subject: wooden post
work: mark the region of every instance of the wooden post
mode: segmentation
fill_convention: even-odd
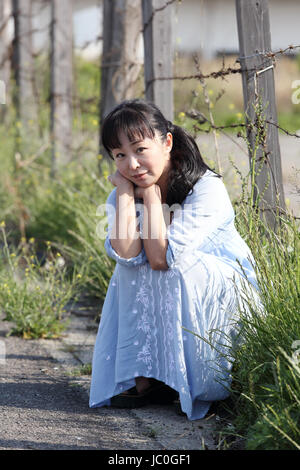
[[[71,160],[72,126],[72,83],[73,69],[72,71],[73,41],[72,0],[52,0],[51,47],[51,124],[52,146],[52,175],[54,175],[57,169],[59,163],[66,164]]]
[[[31,19],[32,11],[32,5],[31,0],[12,0],[13,12],[15,28],[15,35],[13,43],[13,66],[17,89],[15,100],[17,111],[22,127],[22,134],[29,140],[32,134],[37,121],[37,106],[34,95],[33,79],[33,75],[34,66],[32,50],[32,23]]]
[[[11,14],[10,2],[7,0],[2,0],[0,3],[0,120],[3,121],[5,115],[5,111],[9,105],[9,92],[10,70],[9,51],[10,53],[10,40],[8,32],[8,24],[9,18]]]
[[[101,92],[100,115],[100,124],[102,123],[105,116],[120,102],[125,99],[130,99],[135,97],[135,87],[141,68],[141,64],[138,58],[138,47],[141,36],[141,9],[140,0],[104,0],[103,5],[103,48],[101,66]],[[100,144],[100,153],[107,157],[104,150]]]
[[[173,73],[172,23],[173,9],[173,4],[168,4],[167,0],[142,0],[143,23],[144,45],[145,92],[146,99],[155,103],[161,110],[165,117],[169,120],[173,121],[173,84],[172,80],[158,80],[162,77],[172,77]]]
[[[271,50],[271,41],[268,6],[267,0],[236,0],[236,9],[239,41],[240,55],[239,61],[243,70],[242,75],[245,111],[247,123],[254,124],[254,128],[248,128],[248,137],[250,145],[250,164],[255,157],[256,188],[255,197],[262,214],[265,214],[266,221],[270,227],[275,228],[275,220],[276,212],[285,209],[285,204],[282,177],[281,159],[277,123],[277,116],[275,96],[274,73],[272,59],[264,55]],[[255,153],[255,143],[258,135],[262,138]],[[275,124],[265,124],[265,120]],[[269,180],[268,187],[264,188]],[[262,117],[263,121],[259,122]]]

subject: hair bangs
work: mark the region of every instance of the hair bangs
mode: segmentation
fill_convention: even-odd
[[[148,138],[155,138],[155,129],[141,112],[127,108],[123,108],[116,113],[112,112],[105,120],[102,130],[102,142],[104,146],[109,153],[114,149],[121,147],[120,136],[123,132],[130,142],[141,140]]]

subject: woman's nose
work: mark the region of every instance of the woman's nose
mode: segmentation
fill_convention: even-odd
[[[134,170],[140,166],[140,165],[136,157],[135,156],[131,156],[129,159],[129,160],[128,164],[130,169],[134,169]]]

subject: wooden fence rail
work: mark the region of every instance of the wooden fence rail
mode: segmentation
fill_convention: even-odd
[[[72,64],[73,44],[73,30],[71,18],[72,18],[72,0],[52,0],[51,9],[51,125],[52,147],[52,160],[51,164],[52,176],[57,172],[58,161],[65,164],[71,160],[72,128],[72,90],[73,86],[72,82],[73,72]]]
[[[241,65],[245,113],[247,122],[256,125],[248,126],[248,137],[250,145],[250,164],[255,168],[255,199],[258,203],[261,211],[265,216],[267,223],[274,228],[276,217],[276,208],[285,209],[285,203],[282,179],[282,170],[277,121],[277,112],[276,107],[273,63],[272,58],[265,55],[271,50],[271,41],[268,4],[267,0],[236,0],[236,8],[240,53],[239,61]],[[266,120],[276,125],[266,125]]]
[[[160,108],[167,119],[173,121],[173,81],[160,81],[159,78],[173,76],[173,53],[172,46],[173,42],[172,33],[172,25],[173,21],[172,2],[166,7],[167,4],[165,0],[142,0],[143,22],[144,44],[144,58],[145,95],[147,99],[156,103]]]
[[[12,9],[14,20],[14,24],[15,32],[13,46],[13,67],[15,80],[18,88],[18,92],[15,97],[15,101],[17,108],[19,118],[25,134],[30,134],[31,122],[37,122],[37,107],[34,94],[34,83],[33,76],[34,64],[32,50],[32,36],[31,32],[32,28],[32,8],[31,0],[12,0]]]

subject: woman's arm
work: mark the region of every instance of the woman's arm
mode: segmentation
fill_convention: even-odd
[[[137,188],[137,194],[143,197],[144,207],[143,241],[145,251],[150,265],[153,270],[167,270],[168,266],[166,260],[166,254],[168,245],[168,241],[166,236],[167,230],[163,212],[162,202],[160,189],[158,185],[154,184],[147,188]]]
[[[168,229],[167,233],[168,237],[168,246],[166,258],[169,268],[175,267],[184,260],[187,254],[200,249],[206,252],[214,250],[219,245],[220,235],[222,241],[224,231],[230,230],[234,225],[234,213],[228,193],[222,180],[209,174],[203,177],[193,186],[193,192],[187,196],[181,207],[174,211],[174,215],[172,223]]]
[[[142,243],[136,226],[137,222],[134,195],[134,187],[132,183],[121,176],[122,175],[113,175],[108,179],[117,187],[116,192],[116,208],[115,221],[110,240],[111,245],[119,256],[127,259],[135,257],[142,251]]]

